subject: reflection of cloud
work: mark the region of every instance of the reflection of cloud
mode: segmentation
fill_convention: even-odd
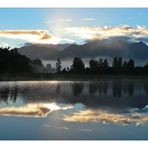
[[[66,110],[72,108],[72,106],[66,106],[62,107],[57,105],[58,104],[52,103],[35,103],[37,104],[33,103],[35,104],[31,103],[33,104],[27,104],[26,106],[18,107],[9,107],[1,108],[0,111],[0,115],[9,116],[18,116],[33,117],[46,117],[48,114],[49,113],[53,111],[60,110]]]
[[[69,128],[67,127],[63,127],[59,126],[61,127],[58,126],[46,124],[44,124],[44,127],[50,128],[54,128],[59,129],[69,130]]]
[[[27,41],[33,43],[55,43],[59,41],[60,39],[56,37],[51,34],[50,34],[48,30],[0,30],[0,37],[10,38],[15,39],[19,39]]]
[[[4,108],[0,109],[0,115],[11,115],[18,116],[22,116],[33,117],[31,116],[36,117],[42,117],[46,116],[50,111],[51,113],[51,110],[45,106],[40,104],[41,105],[30,104],[29,105],[22,107],[14,107]]]
[[[127,124],[136,123],[136,126],[143,124],[146,122],[148,122],[148,118],[147,114],[132,113],[126,114],[108,113],[110,112],[103,110],[99,109],[97,110],[86,110],[75,113],[71,115],[65,115],[64,120],[70,122],[94,122],[111,123],[125,125]]]
[[[94,130],[90,129],[80,129],[80,131],[88,132],[92,132]]]
[[[43,124],[44,127],[49,128],[61,129],[65,130],[69,130],[70,128],[64,126],[60,126],[48,124]],[[94,130],[91,129],[83,128],[81,129],[80,130],[80,131],[87,132],[92,132]]]
[[[127,25],[123,25],[121,26],[117,26],[113,27],[109,26],[99,27],[69,27],[65,28],[65,29],[67,33],[71,33],[76,36],[86,39],[104,39],[112,37],[129,37],[129,38],[137,40],[139,38],[148,38],[148,28],[147,28],[143,26],[132,27]]]

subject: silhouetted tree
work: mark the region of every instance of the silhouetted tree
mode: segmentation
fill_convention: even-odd
[[[109,66],[107,59],[105,59],[103,63],[103,68],[108,68]]]
[[[117,67],[120,68],[122,67],[122,57],[120,57],[118,58]]]
[[[131,69],[133,69],[135,66],[134,60],[133,59],[129,59],[128,64],[127,62],[127,67]]]
[[[99,67],[99,65],[97,61],[96,60],[92,60],[92,58],[89,62],[90,71],[93,72],[97,72]]]
[[[56,64],[56,68],[57,72],[60,72],[62,67],[61,64],[61,60],[58,56]]]
[[[115,68],[117,67],[118,63],[117,57],[114,57],[112,67]]]
[[[68,73],[70,71],[69,67],[67,67],[66,70]]]
[[[67,73],[67,72],[66,68],[63,68],[62,73]]]
[[[103,59],[101,59],[103,58],[99,59],[98,65],[100,69],[101,68],[103,67]]]
[[[71,71],[74,72],[79,72],[77,73],[81,72],[84,72],[85,68],[85,66],[83,62],[80,58],[75,57],[73,61],[73,64],[71,66]]]
[[[123,64],[123,68],[127,68],[127,61],[125,60]]]

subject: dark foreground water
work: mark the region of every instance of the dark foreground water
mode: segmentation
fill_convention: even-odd
[[[131,80],[133,79],[121,79],[115,80],[107,79],[109,80],[89,81],[38,81],[0,82],[0,139],[31,139],[46,139],[44,140],[57,139],[96,139],[104,140],[113,139],[117,140],[120,139],[148,139],[148,81],[143,79]]]

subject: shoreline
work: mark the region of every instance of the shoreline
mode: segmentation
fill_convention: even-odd
[[[0,75],[0,81],[55,81],[53,80],[60,81],[92,81],[104,79],[148,79],[148,75],[110,75],[94,74],[90,75],[92,74],[60,74],[54,73],[56,74],[13,74],[9,75],[11,74],[6,74]]]

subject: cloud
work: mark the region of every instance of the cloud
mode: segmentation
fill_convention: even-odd
[[[0,42],[0,47],[9,47],[9,44],[8,44],[4,42]]]
[[[133,113],[133,112],[126,114],[114,113],[108,112],[110,111],[100,109],[96,110],[87,109],[76,113],[74,113],[70,115],[65,115],[64,120],[64,121],[73,122],[83,122],[81,123],[90,122],[102,122],[103,124],[112,123],[120,125],[126,125],[130,124],[135,123],[136,126],[144,124],[146,122],[148,122],[148,118],[147,114]]]
[[[80,20],[84,21],[94,21],[96,19],[94,18],[84,18]]]
[[[50,34],[48,30],[0,30],[0,37],[2,37],[14,39],[25,40],[23,41],[34,43],[58,43],[61,39],[52,35],[53,34]]]
[[[51,20],[46,21],[46,24],[59,23],[67,22],[71,22],[73,20],[69,18],[65,18],[67,19],[63,19]]]
[[[71,34],[78,37],[85,39],[93,40],[94,39],[107,39],[111,37],[129,37],[130,39],[137,40],[140,38],[148,38],[148,28],[145,28],[147,27],[136,25],[138,26],[134,27],[126,25],[121,25],[123,26],[117,26],[111,27],[113,26],[96,27],[69,27],[65,28],[66,33]]]

